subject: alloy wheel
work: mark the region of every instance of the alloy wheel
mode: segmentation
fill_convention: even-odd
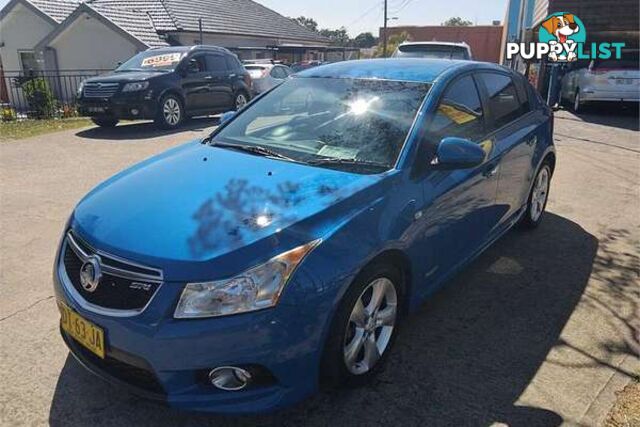
[[[163,105],[163,115],[165,120],[168,125],[174,126],[178,124],[181,118],[181,108],[179,103],[176,99],[172,98],[167,98]]]
[[[244,107],[247,103],[247,99],[245,95],[241,93],[237,95],[236,98],[235,104],[236,110],[238,110]]]
[[[540,171],[537,177],[532,194],[530,210],[530,217],[533,222],[537,221],[543,213],[547,201],[549,186],[549,169],[545,166]]]
[[[343,348],[344,361],[349,372],[355,375],[361,375],[371,370],[381,358],[389,344],[396,324],[397,310],[397,294],[395,286],[389,279],[382,277],[376,279],[366,286],[358,298],[352,310],[347,324]]]

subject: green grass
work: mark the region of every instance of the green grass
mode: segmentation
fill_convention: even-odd
[[[67,119],[54,119],[32,120],[26,120],[7,122],[0,122],[0,141],[5,141],[16,140],[30,137],[64,130],[80,128],[92,125],[92,122],[86,118],[69,118]]]

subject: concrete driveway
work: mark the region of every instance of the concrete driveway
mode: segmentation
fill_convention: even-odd
[[[385,371],[367,388],[320,394],[297,407],[271,416],[228,418],[182,413],[136,398],[87,374],[69,355],[58,333],[58,315],[50,283],[54,252],[65,221],[77,200],[97,183],[125,167],[186,140],[205,134],[216,122],[209,120],[192,120],[183,132],[170,134],[155,131],[150,124],[133,124],[110,130],[90,129],[60,133],[0,145],[0,425],[9,425],[217,425],[490,425],[495,423],[513,425],[601,424],[618,391],[639,372],[640,264],[640,136],[636,112],[576,116],[560,111],[556,118],[558,161],[545,222],[534,232],[511,231],[406,322]]]

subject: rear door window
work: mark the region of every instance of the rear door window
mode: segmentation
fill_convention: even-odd
[[[227,67],[225,59],[222,55],[208,54],[206,55],[207,67],[208,71],[215,73],[222,73],[227,71]]]
[[[515,120],[523,114],[522,106],[519,99],[515,85],[511,77],[502,74],[494,73],[482,72],[477,74],[478,78],[483,82],[487,90],[488,98],[488,107],[493,119],[493,125],[491,130],[496,130]]]

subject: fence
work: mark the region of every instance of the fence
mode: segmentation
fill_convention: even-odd
[[[87,78],[102,74],[111,70],[103,70],[92,69],[88,70],[46,70],[25,72],[21,71],[0,71],[0,102],[3,106],[3,118],[7,118],[9,113],[12,117],[22,118],[40,118],[45,117],[74,115],[76,95],[80,83]]]

